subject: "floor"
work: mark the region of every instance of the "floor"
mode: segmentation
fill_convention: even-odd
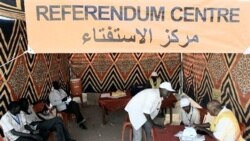
[[[121,131],[123,123],[124,120],[126,116],[126,112],[123,110],[118,111],[109,113],[107,125],[103,125],[102,122],[101,110],[97,103],[98,103],[99,94],[93,94],[89,95],[88,95],[85,101],[86,102],[84,106],[80,108],[85,118],[86,117],[87,118],[86,125],[89,129],[85,130],[80,129],[74,121],[74,119],[71,120],[73,121],[69,121],[68,128],[71,135],[73,139],[75,139],[78,141],[120,141],[121,139]],[[165,116],[159,116],[156,118],[156,122],[160,122],[163,123],[164,121],[167,122],[164,117]],[[126,141],[128,140],[128,136],[129,136],[128,132],[126,132]],[[166,119],[169,119],[169,115],[167,114],[166,113],[167,117]],[[176,113],[176,110],[174,110],[174,113]]]
[[[110,113],[108,117],[108,123],[105,125],[102,124],[101,113],[101,109],[96,105],[87,105],[89,106],[84,106],[84,108],[82,108],[82,112],[85,117],[87,118],[86,125],[89,129],[85,130],[80,129],[74,121],[70,121],[69,125],[68,126],[69,131],[73,139],[75,139],[78,141],[118,141],[120,140],[121,132],[122,125],[124,118],[126,115],[125,111],[119,111]]]

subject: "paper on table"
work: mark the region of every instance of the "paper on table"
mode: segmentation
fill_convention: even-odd
[[[195,137],[195,141],[205,141],[205,136],[203,135],[197,134],[196,139]]]
[[[182,137],[183,131],[179,131],[179,132],[174,135],[174,136],[178,137]]]
[[[174,135],[180,139],[180,141],[182,141],[189,140],[187,136],[187,138],[183,137],[183,131],[180,131]],[[197,136],[193,139],[196,141],[205,141],[205,136],[203,135],[197,134]]]
[[[102,93],[101,96],[101,98],[110,98],[110,96],[111,98],[110,93]]]

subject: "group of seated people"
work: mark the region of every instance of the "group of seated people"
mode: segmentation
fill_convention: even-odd
[[[183,97],[180,101],[180,106],[182,107],[181,112],[181,124],[183,124],[186,126],[191,126],[195,128],[199,133],[204,133],[219,141],[240,141],[244,140],[242,137],[240,127],[237,119],[232,111],[224,106],[217,100],[211,100],[207,105],[207,109],[209,114],[214,117],[211,121],[207,122],[200,121],[200,115],[199,110],[190,104],[190,102],[189,98],[185,97]]]
[[[45,116],[40,116],[41,114],[36,113],[33,108],[33,104],[31,106],[26,98],[22,98],[17,101],[10,102],[7,108],[8,111],[1,117],[0,121],[0,125],[3,131],[5,137],[11,141],[47,141],[49,136],[50,132],[54,131],[56,134],[56,141],[76,141],[72,139],[68,131],[65,127],[61,118],[55,115],[51,115],[46,118],[42,118]],[[49,95],[49,103],[43,101],[46,106],[45,106],[44,110],[49,110],[53,107],[48,106],[48,104],[52,104],[58,112],[64,112],[74,114],[76,121],[80,128],[87,129],[87,127],[83,124],[86,120],[82,115],[78,104],[70,98],[64,90],[60,88],[60,84],[56,81],[54,81],[52,90]]]
[[[148,83],[149,86],[145,89],[136,94],[129,102],[125,108],[128,113],[130,122],[131,122],[133,129],[133,141],[141,141],[142,137],[142,129],[145,131],[146,137],[148,141],[152,140],[151,128],[155,127],[160,128],[168,128],[167,125],[162,125],[153,121],[160,109],[161,101],[169,96],[170,94],[175,92],[171,86],[170,82],[161,82],[161,80],[158,76],[156,72],[153,72],[150,77]],[[211,100],[207,105],[207,110],[210,115],[214,117],[213,120],[207,123],[203,123],[202,119],[200,117],[200,113],[198,109],[191,105],[190,98],[186,97],[182,97],[180,100],[180,104],[181,110],[180,114],[181,124],[186,126],[193,127],[200,133],[206,134],[210,136],[216,140],[225,141],[239,141],[244,140],[242,137],[238,121],[232,111],[223,106],[219,101],[215,100]]]
[[[35,112],[32,105],[29,104],[27,99],[23,98],[22,98],[18,101],[12,101],[8,106],[8,111],[1,117],[0,124],[3,130],[4,134],[6,138],[12,141],[47,141],[49,136],[49,132],[55,131],[56,133],[56,137],[58,141],[74,141],[73,138],[72,140],[68,131],[64,126],[61,118],[56,116],[49,119],[43,119],[39,116]]]
[[[41,118],[33,109],[32,105],[30,105],[27,99],[22,98],[17,101],[10,102],[7,112],[1,117],[0,124],[3,130],[5,137],[12,141],[44,141],[48,140],[49,135],[52,131],[56,132],[57,141],[74,141],[65,127],[61,118],[56,116],[46,119]],[[131,99],[125,108],[128,113],[133,129],[133,141],[141,141],[142,129],[145,130],[147,140],[151,140],[151,130],[154,126],[160,128],[167,128],[167,125],[161,125],[154,122],[154,120],[160,109],[161,101],[175,91],[172,87],[170,82],[165,82],[161,83],[161,80],[157,78],[157,73],[152,73],[149,83],[151,87],[140,92]],[[198,131],[203,132],[217,140],[224,141],[241,141],[243,140],[238,122],[233,112],[225,107],[217,100],[211,100],[207,105],[207,110],[211,116],[215,116],[212,121],[205,123],[201,120],[199,110],[191,104],[190,98],[186,97],[182,97],[180,100],[181,114],[180,112],[181,125],[194,127]],[[64,90],[60,88],[60,84],[56,81],[54,81],[52,90],[49,95],[49,102],[60,112],[64,112],[74,114],[76,118],[76,121],[80,128],[87,129],[84,123],[86,120],[82,115],[78,104],[70,98]]]

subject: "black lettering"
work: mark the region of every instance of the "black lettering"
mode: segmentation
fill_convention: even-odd
[[[83,14],[83,10],[82,10],[84,6],[78,5],[74,5],[72,6],[73,20],[84,20],[84,17],[80,17],[76,15],[78,15]]]
[[[195,8],[195,22],[199,22],[198,21],[199,16],[203,22],[206,22],[206,18],[207,14],[206,13],[206,9],[203,9],[203,14],[199,8]]]
[[[50,13],[50,20],[53,20],[51,21],[56,20],[62,20],[60,18],[56,18],[55,15],[56,14],[60,14],[60,10],[58,11],[57,12],[57,7],[59,10],[60,6],[58,5],[52,5],[49,7]]]
[[[110,8],[108,7],[110,6],[99,6],[98,9],[98,19],[101,20],[110,20],[110,18],[106,17],[105,19],[105,15],[108,15],[110,13],[108,11],[104,11]]]
[[[209,11],[210,13],[210,22],[213,22],[214,20],[214,12],[215,8],[208,8],[206,9],[208,13]]]
[[[239,13],[240,9],[238,8],[231,8],[230,11],[230,22],[240,22],[240,20],[238,19],[233,19],[237,17],[239,18]]]
[[[221,17],[223,17],[226,22],[228,22],[227,16],[229,12],[228,13],[228,9],[224,8],[220,8],[219,7],[218,12],[217,22],[220,22],[221,21]]]
[[[65,15],[67,14],[71,14],[71,11],[67,11],[64,9],[68,8],[72,8],[71,7],[70,5],[62,5],[62,14],[61,12],[62,16],[62,20],[65,20]]]
[[[121,5],[119,8],[120,11],[118,12],[114,6],[111,6],[111,20],[114,20],[114,15],[116,15],[116,16],[120,21],[123,20],[123,8]]]
[[[164,21],[165,9],[164,7],[160,7],[159,12],[158,10],[158,15],[155,7],[151,7],[151,21],[153,21],[154,16],[155,18],[155,20],[158,21],[161,19],[161,21]]]
[[[48,7],[47,6],[39,5],[37,6],[36,6],[37,20],[40,21],[41,19],[42,16],[45,20],[49,20],[48,16],[46,15],[48,12]]]
[[[85,20],[88,20],[88,15],[91,15],[94,20],[97,20],[97,18],[95,14],[96,14],[97,10],[98,9],[94,6],[89,5],[85,6]],[[91,12],[91,10],[92,10],[92,11]]]
[[[141,7],[138,6],[137,10],[138,16],[138,20],[143,21],[147,21],[149,18],[149,7],[146,7],[145,15],[142,19],[142,12],[144,11],[141,11]]]
[[[134,7],[130,6],[125,6],[124,9],[124,20],[127,21],[131,21],[135,19],[136,15],[136,9]],[[128,15],[129,10],[133,10],[131,11],[132,13],[131,14],[133,15]]]
[[[181,7],[174,7],[171,11],[171,17],[173,21],[178,22],[182,20],[184,18],[181,16],[178,17],[180,18],[176,18],[175,15],[175,11],[177,10],[181,12],[183,11]]]
[[[194,16],[193,10],[195,9],[192,7],[185,7],[184,10],[184,21],[187,22],[193,22],[194,20],[193,16]]]

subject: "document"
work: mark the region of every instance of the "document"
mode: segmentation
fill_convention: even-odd
[[[110,93],[101,93],[101,96],[99,97],[104,98],[110,98],[110,96],[111,98]]]

